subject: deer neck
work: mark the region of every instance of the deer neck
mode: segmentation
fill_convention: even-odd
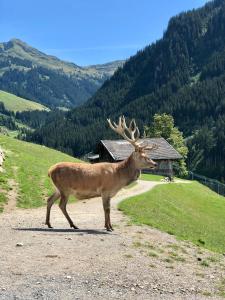
[[[137,167],[134,159],[131,154],[131,156],[119,164],[118,170],[119,174],[123,179],[124,186],[128,185],[129,184],[138,179],[138,178],[140,174],[140,169],[138,168]]]

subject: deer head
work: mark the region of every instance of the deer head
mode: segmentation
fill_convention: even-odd
[[[128,127],[126,123],[125,118],[124,116],[121,116],[117,125],[114,121],[112,125],[110,118],[109,120],[108,118],[107,120],[111,129],[120,135],[126,140],[134,146],[135,150],[131,155],[135,162],[135,164],[138,169],[150,168],[154,169],[157,165],[157,163],[152,160],[148,157],[147,152],[158,148],[159,147],[155,144],[151,145],[153,146],[145,145],[142,143],[138,142],[138,141],[140,137],[140,132],[138,128],[134,119],[132,119]],[[130,137],[127,136],[127,132],[128,133]]]

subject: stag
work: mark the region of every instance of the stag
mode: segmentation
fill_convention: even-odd
[[[105,227],[107,231],[113,231],[110,218],[110,201],[112,197],[116,195],[119,190],[134,181],[139,177],[141,169],[146,168],[155,168],[157,164],[147,156],[147,151],[158,147],[155,145],[149,146],[139,142],[140,134],[139,130],[134,120],[127,126],[124,116],[121,116],[117,125],[109,119],[107,119],[108,123],[112,130],[117,133],[134,146],[134,150],[130,156],[123,161],[116,163],[112,163],[104,162],[95,164],[81,163],[62,162],[55,165],[50,168],[48,174],[52,181],[56,189],[53,195],[48,198],[47,203],[46,225],[50,228],[52,228],[50,221],[50,213],[53,203],[60,198],[59,206],[72,228],[78,229],[71,219],[67,211],[66,206],[70,195],[74,195],[78,199],[86,199],[96,197],[102,197],[105,219]]]

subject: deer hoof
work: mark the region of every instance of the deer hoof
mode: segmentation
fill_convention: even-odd
[[[106,229],[108,232],[112,232],[112,229],[110,227],[106,227]]]
[[[46,224],[48,227],[49,228],[53,228],[50,223],[46,223]]]
[[[71,228],[78,229],[80,229],[78,227],[73,224],[72,223]]]

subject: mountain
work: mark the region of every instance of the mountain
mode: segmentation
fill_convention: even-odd
[[[91,69],[95,70],[101,74],[101,73],[107,78],[111,77],[120,66],[121,68],[124,63],[124,61],[122,60],[119,60],[115,61],[103,64],[91,65],[83,69]]]
[[[5,43],[0,43],[0,89],[11,92],[19,96],[33,100],[52,107],[62,106],[63,107],[73,107],[79,105],[84,102],[93,95],[98,88],[102,85],[105,80],[112,76],[116,69],[123,64],[123,61],[116,61],[105,64],[86,67],[81,67],[73,63],[63,61],[53,56],[47,55],[30,46],[18,39],[13,39]]]
[[[103,85],[85,104],[69,112],[63,118],[53,120],[32,134],[28,139],[77,155],[81,155],[94,149],[96,143],[101,139],[116,137],[108,127],[105,118],[110,117],[115,120],[123,113],[129,118],[134,117],[143,133],[143,125],[148,125],[155,113],[168,113],[173,115],[176,124],[183,132],[188,141],[191,156],[189,156],[189,165],[192,170],[223,180],[225,179],[225,82],[225,0],[216,0],[208,3],[203,8],[182,13],[172,18],[169,22],[168,27],[161,39],[148,46],[131,58],[108,80]]]

